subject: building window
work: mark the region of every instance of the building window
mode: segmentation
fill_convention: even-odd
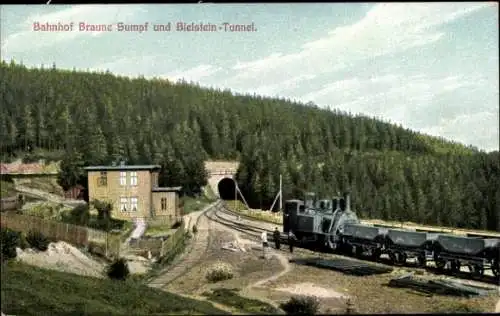
[[[137,186],[137,172],[130,172],[130,184],[133,186]]]
[[[120,200],[120,209],[122,212],[126,212],[127,210],[127,197],[121,197]]]
[[[107,186],[107,172],[105,171],[101,171],[100,174],[99,181],[98,179],[99,186]]]
[[[161,198],[161,210],[166,210],[167,208],[167,198]]]
[[[132,197],[131,200],[131,211],[137,211],[138,207],[138,198],[136,197]]]
[[[120,172],[120,184],[121,186],[125,186],[127,181],[126,180],[126,172]]]

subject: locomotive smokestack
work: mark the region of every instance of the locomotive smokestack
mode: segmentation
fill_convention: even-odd
[[[344,197],[346,207],[346,211],[350,211],[351,210],[350,207],[351,209],[350,193],[347,191],[345,192],[343,197]]]

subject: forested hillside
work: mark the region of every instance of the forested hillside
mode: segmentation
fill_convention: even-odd
[[[237,179],[248,201],[257,206],[268,207],[278,189],[279,174],[283,174],[285,198],[296,196],[306,190],[315,190],[324,195],[349,189],[353,192],[353,204],[361,216],[483,229],[500,230],[500,176],[498,152],[487,154],[473,148],[427,136],[381,121],[279,99],[273,99],[202,88],[185,82],[174,83],[164,80],[129,79],[106,73],[90,73],[52,69],[28,69],[18,64],[1,62],[0,73],[2,106],[0,110],[1,150],[5,159],[31,151],[31,158],[37,152],[63,157],[63,183],[66,187],[85,180],[78,167],[91,164],[105,164],[124,159],[129,163],[157,163],[163,165],[162,183],[166,185],[182,185],[187,193],[196,192],[207,180],[202,166],[205,158],[241,160]]]

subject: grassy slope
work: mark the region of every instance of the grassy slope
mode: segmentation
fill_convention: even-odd
[[[163,314],[229,314],[214,307],[208,302],[197,301],[159,290],[153,289],[133,281],[122,282],[85,277],[49,270],[42,269],[15,262],[2,266],[1,277],[1,291],[2,313],[18,315],[66,315],[91,314],[114,315],[138,315]]]
[[[204,293],[204,295],[211,301],[219,303],[225,306],[230,306],[249,314],[276,314],[281,312],[269,304],[261,301],[244,297],[239,295],[236,289],[235,290],[223,288],[213,290],[214,291],[210,293]]]
[[[203,190],[205,198],[212,201],[215,201],[217,198],[216,194],[213,191],[210,185],[206,185]]]
[[[194,212],[202,210],[205,207],[212,203],[216,200],[215,195],[209,187],[210,186],[205,187],[209,189],[205,189],[206,194],[204,194],[197,198],[189,197],[187,196],[181,197],[181,202],[182,200],[183,206],[184,214],[188,214]]]
[[[53,194],[59,195],[63,196],[64,192],[63,188],[57,184],[57,180],[53,179],[32,179],[31,181],[23,184],[23,186],[39,190]]]

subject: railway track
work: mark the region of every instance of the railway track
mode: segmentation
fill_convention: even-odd
[[[260,239],[260,234],[265,230],[268,234],[268,240],[272,241],[273,239],[272,232],[274,231],[252,224],[239,222],[235,219],[239,217],[246,219],[249,222],[255,223],[259,220],[243,215],[241,215],[230,210],[221,204],[216,213],[216,221],[221,221],[223,225],[230,227],[243,233],[252,236],[257,239]],[[451,274],[448,270],[441,271],[436,267],[433,260],[428,260],[428,265],[425,267],[417,267],[415,263],[409,262],[402,264],[391,264],[389,259],[383,257],[376,261],[377,262],[389,266],[395,266],[402,267],[414,270],[424,270],[435,275],[443,275],[452,276],[461,279],[471,280],[486,283],[498,285],[498,280],[492,275],[474,275],[469,272],[461,271]],[[347,258],[360,259],[366,261],[370,261],[374,262],[367,257],[358,258],[340,254],[340,256]],[[312,249],[299,244],[295,247],[317,252],[319,249]],[[283,244],[287,244],[287,239],[286,235],[282,233],[281,236],[281,241]],[[274,225],[263,221],[262,222],[267,227]],[[226,216],[221,216],[219,213],[226,214]],[[236,220],[227,219],[232,217]]]
[[[233,221],[224,217],[221,213],[225,212],[220,209],[213,211],[213,216],[209,217],[213,221],[235,230],[244,234],[252,237],[259,238],[263,230],[269,233],[268,231],[256,226],[250,225],[236,221]]]
[[[214,212],[210,219],[222,225],[237,231],[251,238],[251,239],[260,241],[261,235],[263,231],[267,232],[268,236],[268,240],[272,241],[274,240],[273,233],[272,229],[263,228],[263,227],[242,222],[237,220],[238,215],[224,207],[223,205],[220,205],[218,209]],[[281,239],[282,243],[286,243],[287,237],[285,234],[281,233]],[[231,219],[232,216],[235,219]]]
[[[201,222],[210,218],[209,214],[215,211],[218,207],[218,203],[204,211],[199,215],[194,224],[198,229],[197,233],[193,235],[191,243],[187,251],[185,252],[178,258],[176,263],[168,267],[161,272],[162,273],[148,284],[152,287],[163,288],[187,274],[188,272],[202,263],[202,254],[207,251],[211,241],[209,223],[207,223],[207,227],[202,228]]]

